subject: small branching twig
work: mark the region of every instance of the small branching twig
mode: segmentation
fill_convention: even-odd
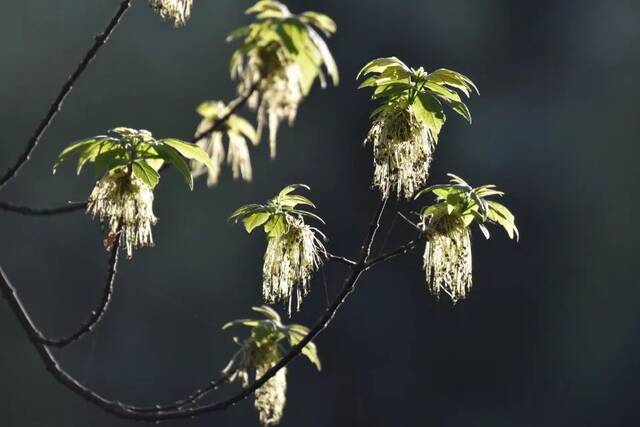
[[[117,264],[120,246],[120,237],[114,243],[109,259],[109,264],[107,278],[103,293],[98,305],[94,311],[92,311],[88,319],[73,333],[65,337],[59,338],[48,338],[30,321],[30,337],[38,343],[52,347],[64,347],[76,341],[86,334],[91,332],[100,321],[105,314],[112,297],[117,269]],[[14,307],[14,311],[18,309],[24,311],[23,305],[19,298],[15,289],[11,285],[2,271],[2,283],[0,283],[0,287],[9,303]],[[28,317],[25,311],[24,315]]]
[[[77,67],[62,87],[58,95],[49,108],[49,109],[28,141],[25,151],[21,154],[17,160],[0,179],[0,190],[10,181],[15,178],[21,167],[29,161],[31,155],[37,146],[40,139],[57,114],[60,110],[65,99],[72,89],[74,85],[86,69],[89,64],[96,56],[101,47],[104,46],[125,13],[130,7],[133,0],[123,0],[112,18],[103,32],[96,36],[93,44]]]

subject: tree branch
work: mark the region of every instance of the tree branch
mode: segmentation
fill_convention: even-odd
[[[80,383],[60,367],[48,348],[39,341],[37,330],[17,296],[14,289],[4,272],[0,267],[0,277],[3,283],[0,289],[26,332],[41,358],[47,369],[57,381],[89,402],[94,404],[106,411],[124,418],[148,421],[161,421],[171,419],[188,418],[207,413],[222,410],[234,405],[248,397],[296,357],[300,354],[304,347],[326,329],[339,309],[353,291],[358,280],[367,267],[367,262],[375,236],[380,226],[380,222],[386,203],[386,197],[380,203],[362,246],[358,262],[351,269],[342,289],[332,304],[318,320],[306,336],[261,377],[235,395],[225,400],[193,408],[183,408],[183,402],[191,403],[196,401],[207,392],[216,388],[213,383],[204,390],[199,390],[188,398],[176,402],[169,411],[162,407],[153,409],[147,408],[139,408],[116,401],[106,399]]]
[[[29,160],[32,153],[35,149],[40,139],[57,114],[60,110],[65,99],[72,89],[73,86],[85,70],[89,64],[96,56],[100,48],[105,44],[127,10],[130,8],[132,0],[123,0],[112,18],[103,32],[95,37],[95,41],[75,70],[61,88],[60,92],[56,98],[50,106],[48,111],[28,141],[26,149],[19,157],[14,165],[10,167],[7,171],[0,179],[0,190],[11,180],[15,177],[23,165]]]
[[[22,324],[28,331],[29,336],[39,344],[46,345],[52,347],[64,347],[76,341],[86,334],[92,331],[102,318],[106,311],[112,297],[117,269],[117,264],[120,246],[120,237],[114,243],[113,247],[110,254],[107,281],[102,296],[96,309],[92,311],[88,319],[74,332],[66,337],[58,338],[48,338],[40,331],[30,319],[18,295],[16,290],[10,283],[1,267],[0,272],[2,276],[2,281],[0,284],[0,288],[4,296],[15,311],[22,311],[28,322]]]

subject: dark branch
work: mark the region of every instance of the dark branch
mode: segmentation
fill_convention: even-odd
[[[345,257],[333,255],[333,254],[327,252],[327,258],[332,261],[336,262],[349,266],[355,266],[356,262],[349,259]]]
[[[248,100],[253,94],[257,88],[258,84],[257,83],[250,87],[248,91],[230,102],[228,111],[222,116],[214,121],[214,122],[210,128],[195,135],[191,142],[195,143],[204,138],[208,137],[212,133],[219,130],[227,121],[230,117],[238,111],[241,107],[245,105]]]
[[[374,239],[380,226],[380,222],[387,199],[383,199],[380,203],[362,247],[358,262],[351,269],[349,276],[345,279],[344,286],[332,304],[318,320],[308,334],[272,367],[265,374],[234,396],[218,402],[193,408],[184,408],[183,402],[190,403],[199,399],[203,391],[199,391],[187,398],[173,404],[175,409],[166,410],[162,407],[153,409],[145,408],[139,408],[104,398],[81,384],[59,366],[47,347],[40,342],[37,330],[20,301],[15,294],[15,290],[0,267],[0,278],[4,282],[0,288],[5,298],[9,300],[11,307],[36,349],[47,369],[57,381],[89,402],[94,404],[106,411],[124,418],[151,421],[161,421],[170,419],[187,418],[228,408],[248,397],[296,357],[300,354],[304,347],[326,329],[346,299],[353,291],[358,280],[367,267],[367,262]],[[205,393],[216,387],[212,384]]]
[[[406,253],[414,249],[422,239],[420,237],[401,246],[396,249],[368,261],[366,265],[366,269],[370,268],[377,264]]]
[[[61,88],[60,92],[56,98],[50,106],[48,111],[40,123],[27,143],[26,149],[19,157],[14,165],[10,167],[7,171],[0,179],[0,190],[16,176],[22,166],[29,160],[32,153],[35,149],[40,139],[57,114],[60,110],[66,97],[70,92],[73,86],[85,70],[89,64],[96,56],[100,48],[105,44],[125,13],[131,5],[131,0],[123,0],[102,34],[97,35],[93,44],[75,70]]]
[[[114,243],[109,259],[108,273],[105,287],[102,296],[96,309],[92,311],[88,319],[73,333],[65,337],[59,338],[48,338],[37,328],[31,320],[23,326],[29,327],[29,336],[39,344],[56,347],[64,347],[76,341],[84,335],[92,331],[102,318],[106,311],[112,296],[117,268],[117,264],[120,245],[119,237]],[[24,316],[28,317],[23,305],[16,291],[2,271],[2,282],[0,286],[5,297],[13,308],[24,312]]]
[[[147,407],[140,407],[125,405],[125,407],[135,412],[147,412],[152,413],[163,412],[182,409],[195,404],[204,398],[209,393],[218,389],[222,385],[228,382],[234,371],[222,373],[220,378],[211,381],[204,387],[197,390],[187,397],[166,405],[158,405]]]
[[[26,206],[16,205],[10,202],[0,201],[0,210],[26,215],[35,216],[50,216],[75,212],[86,209],[87,202],[70,202],[67,204],[59,207],[49,208],[37,208]]]

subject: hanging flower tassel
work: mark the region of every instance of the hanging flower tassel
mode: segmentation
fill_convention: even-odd
[[[150,0],[150,5],[156,14],[160,16],[161,19],[169,21],[173,21],[174,27],[180,27],[185,26],[190,17],[193,0]]]
[[[122,170],[118,170],[105,176],[98,181],[89,197],[88,202],[87,212],[98,219],[109,228],[105,245],[109,250],[116,238],[122,238],[129,258],[133,256],[133,250],[145,246],[154,246],[151,227],[158,221],[153,212],[153,204],[154,196],[151,187],[137,177]],[[122,237],[117,237],[119,232]]]
[[[409,107],[386,110],[377,116],[369,132],[366,142],[371,141],[373,145],[375,166],[373,183],[385,197],[392,191],[409,199],[425,184],[429,175],[430,166],[437,141],[426,126],[416,118],[413,107]]]

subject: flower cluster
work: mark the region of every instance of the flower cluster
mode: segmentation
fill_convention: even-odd
[[[224,324],[223,329],[239,325],[250,327],[252,332],[249,337],[243,340],[234,337],[234,341],[240,345],[240,349],[225,368],[224,373],[229,375],[229,381],[240,380],[244,387],[248,386],[251,378],[259,379],[264,375],[280,361],[284,353],[285,348],[283,344],[287,342],[291,347],[297,344],[310,332],[305,326],[296,324],[284,325],[278,313],[267,306],[253,307],[253,310],[264,315],[266,319],[243,319]],[[281,420],[286,402],[287,378],[287,367],[282,367],[260,387],[255,392],[254,406],[258,411],[261,423],[265,426],[277,424]],[[321,367],[315,344],[309,342],[301,351],[320,371]]]
[[[337,66],[324,40],[317,30],[328,37],[336,31],[336,25],[331,18],[320,13],[308,11],[298,15],[292,14],[283,3],[273,0],[259,0],[255,5],[248,9],[247,13],[256,15],[256,21],[247,26],[238,28],[229,35],[228,40],[242,39],[242,44],[234,53],[231,60],[231,76],[238,81],[237,91],[241,97],[252,93],[248,100],[248,105],[257,112],[258,132],[259,136],[267,125],[269,130],[270,157],[275,157],[278,128],[284,120],[293,125],[300,103],[307,96],[316,78],[325,88],[327,79],[325,72],[330,75],[333,83],[337,84],[339,80]]]
[[[207,185],[212,186],[218,183],[225,157],[232,170],[234,179],[240,178],[248,182],[252,180],[253,175],[248,141],[256,145],[259,141],[257,133],[251,124],[240,116],[233,114],[229,115],[229,107],[218,101],[210,101],[201,104],[197,110],[203,118],[196,131],[197,145],[205,151],[212,161],[213,168],[209,169],[200,162],[192,162],[191,167],[192,174],[196,177],[208,172]],[[225,135],[228,142],[228,149],[226,156],[223,142]],[[222,125],[217,121],[227,118]],[[211,131],[214,126],[217,126],[215,130]]]
[[[409,67],[396,57],[374,59],[362,68],[357,78],[368,76],[359,87],[373,89],[372,99],[385,101],[370,114],[373,120],[367,139],[373,143],[374,155],[374,175],[373,184],[386,198],[392,190],[399,196],[410,199],[427,181],[433,156],[440,132],[446,120],[443,106],[447,105],[454,111],[462,116],[470,123],[471,116],[467,106],[463,103],[457,90],[468,96],[478,89],[469,78],[457,72],[446,69],[438,69],[431,73],[426,72],[422,67],[416,69]]]
[[[491,196],[503,196],[503,192],[497,190],[493,184],[473,188],[462,179],[450,173],[451,184],[435,185],[420,191],[417,196],[430,192],[436,195],[436,203],[424,208],[421,213],[421,227],[424,232],[426,240],[423,262],[427,282],[431,293],[438,297],[444,291],[454,303],[466,297],[472,286],[472,262],[470,226],[475,222],[487,239],[490,235],[485,224],[497,224],[504,228],[510,238],[518,238],[518,231],[513,214],[503,205],[487,198]]]
[[[386,110],[376,117],[369,132],[366,142],[370,141],[373,145],[374,155],[374,174],[373,183],[386,198],[392,190],[400,197],[402,195],[409,200],[425,183],[429,175],[429,170],[433,154],[437,142],[426,125],[417,119],[413,107],[409,106]]]
[[[149,0],[149,3],[154,12],[159,15],[161,19],[166,20],[173,21],[175,27],[185,26],[190,17],[193,0]]]
[[[434,218],[431,222],[431,231],[427,240],[423,257],[423,265],[426,275],[426,279],[432,294],[439,298],[441,291],[446,293],[454,303],[465,298],[472,285],[472,260],[470,231],[458,217],[444,215],[439,218]]]
[[[303,297],[309,292],[312,274],[320,267],[327,253],[321,239],[327,239],[320,230],[304,223],[304,216],[323,222],[321,218],[310,212],[296,208],[297,205],[316,206],[304,196],[292,193],[299,188],[309,189],[307,185],[297,184],[285,187],[279,194],[264,205],[254,204],[244,206],[235,211],[230,218],[243,221],[247,232],[251,233],[255,228],[263,226],[268,239],[268,243],[264,258],[263,271],[263,297],[268,304],[282,301],[287,304],[289,316],[291,314],[295,298],[295,309],[299,310]]]
[[[314,228],[307,225],[301,220],[288,216],[286,220],[288,224],[288,230],[283,234],[270,238],[265,252],[263,270],[263,296],[266,303],[275,303],[281,301],[286,301],[288,305],[288,312],[291,316],[294,297],[295,297],[295,309],[299,310],[303,297],[309,293],[311,277],[321,264],[326,251],[322,242],[318,237]]]
[[[299,65],[292,61],[287,61],[271,69],[263,62],[256,58],[251,58],[248,63],[246,71],[242,72],[242,81],[239,86],[239,93],[249,89],[250,85],[257,84],[256,89],[248,101],[249,107],[257,111],[257,131],[260,139],[266,124],[269,130],[269,144],[271,159],[276,157],[276,145],[278,129],[281,122],[286,121],[291,127],[295,120],[299,105],[304,97],[302,90],[302,74]],[[278,62],[269,59],[266,64]],[[266,49],[264,53],[268,54],[272,50]],[[278,55],[275,51],[272,55]]]
[[[118,170],[105,176],[99,180],[91,193],[88,200],[87,212],[96,217],[109,229],[104,245],[109,249],[116,238],[122,238],[128,257],[132,257],[134,249],[145,246],[153,246],[153,240],[151,226],[156,224],[157,220],[153,212],[153,204],[154,196],[151,187],[138,177],[123,170]]]

